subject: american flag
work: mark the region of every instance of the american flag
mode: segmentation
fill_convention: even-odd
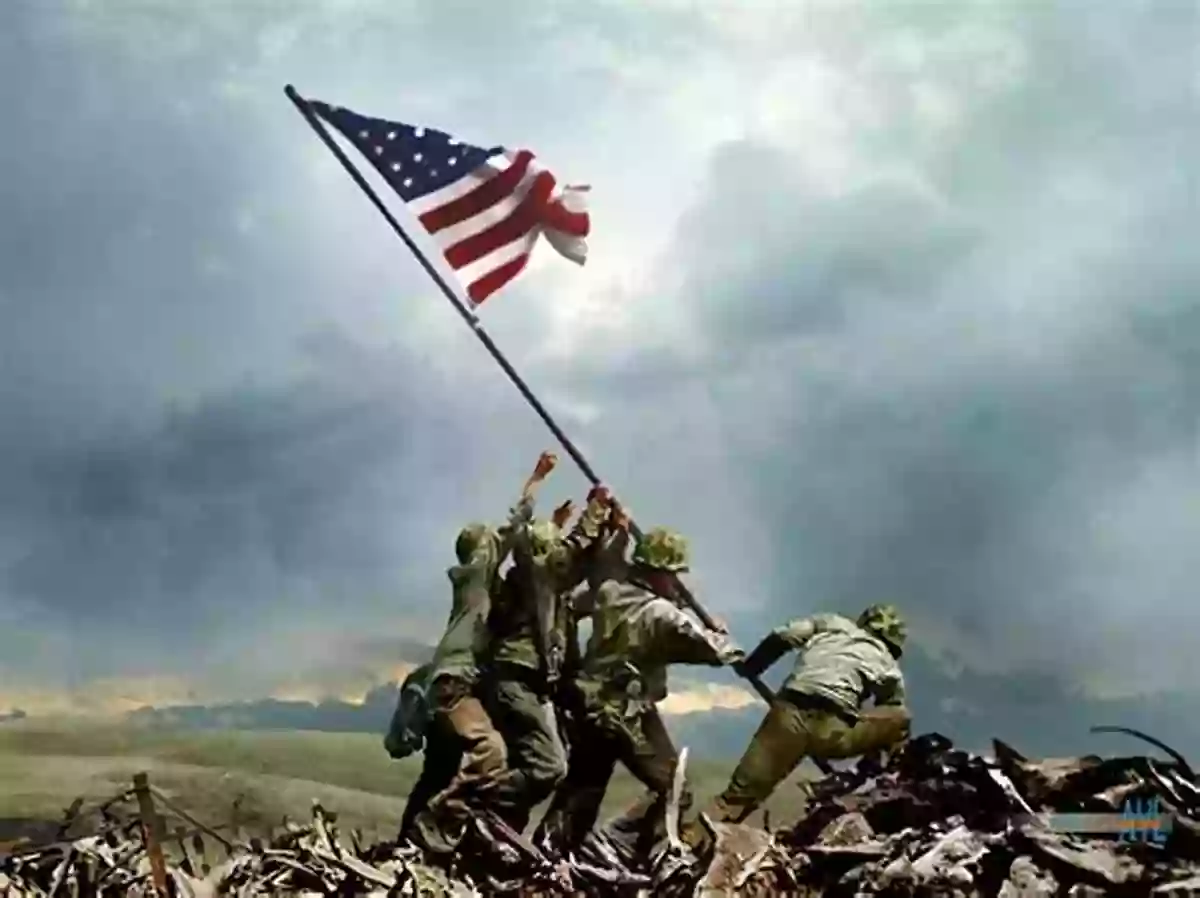
[[[441,131],[369,117],[317,101],[310,101],[311,108],[340,132],[368,158],[430,234],[461,281],[474,307],[516,277],[524,268],[540,233],[561,255],[583,265],[590,223],[583,199],[588,188],[569,186],[560,191],[553,175],[539,165],[529,150],[511,151],[499,146],[486,149],[464,143]]]

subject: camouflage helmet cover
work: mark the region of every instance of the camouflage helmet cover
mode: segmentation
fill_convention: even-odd
[[[556,562],[564,560],[566,552],[562,529],[552,521],[539,519],[533,522],[529,529],[532,553],[535,559]]]
[[[902,649],[907,638],[907,627],[905,621],[896,607],[890,604],[875,604],[864,610],[860,615],[857,622],[859,626],[875,635],[897,649]]]
[[[458,534],[455,545],[456,556],[461,564],[465,564],[469,562],[472,556],[483,544],[490,543],[494,548],[499,542],[499,536],[493,528],[483,523],[472,523],[463,528]]]
[[[689,548],[686,540],[681,534],[659,526],[646,533],[636,545],[633,555],[634,562],[651,568],[673,572],[686,572],[689,567]]]

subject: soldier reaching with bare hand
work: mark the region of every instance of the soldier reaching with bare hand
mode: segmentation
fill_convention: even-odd
[[[636,547],[631,562],[624,559],[629,540],[628,519],[614,502],[603,533],[590,542],[588,561],[589,591],[578,612],[592,617],[592,633],[571,690],[570,711],[571,751],[569,769],[535,835],[535,841],[565,853],[578,850],[596,822],[609,781],[619,760],[649,789],[649,795],[609,828],[623,852],[645,855],[665,833],[665,809],[670,793],[678,757],[655,704],[667,696],[667,666],[678,663],[718,666],[735,662],[743,657],[723,633],[708,629],[677,605],[678,575],[688,569],[688,549],[682,537],[661,527],[646,534]],[[584,517],[594,527],[596,516],[594,499]]]
[[[856,622],[836,614],[822,614],[795,620],[771,633],[753,651],[740,668],[748,675],[758,676],[790,649],[804,651],[752,740],[725,789],[706,812],[713,821],[743,822],[806,757],[829,760],[855,757],[893,748],[908,737],[911,719],[905,704],[904,677],[898,664],[906,638],[906,626],[898,611],[891,605],[874,605],[865,610]],[[695,846],[705,840],[698,820],[685,827],[684,839]],[[875,707],[863,711],[863,705],[872,700]]]

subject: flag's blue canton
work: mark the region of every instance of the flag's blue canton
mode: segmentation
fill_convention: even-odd
[[[318,112],[356,145],[360,152],[371,160],[405,202],[411,201],[448,185],[475,169],[492,156],[504,152],[501,147],[486,149],[463,143],[441,131],[363,116],[343,108],[335,108],[323,103],[312,103]]]

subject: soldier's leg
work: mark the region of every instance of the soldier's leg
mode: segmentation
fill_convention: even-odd
[[[834,731],[847,729],[846,725],[832,714],[802,710],[784,699],[779,699],[772,705],[735,769],[725,789],[705,812],[716,821],[742,822],[768,799],[778,785],[790,775],[807,755],[812,754],[816,743],[830,741],[834,736]]]
[[[435,716],[443,729],[452,734],[459,747],[460,757],[454,781],[437,801],[468,792],[479,793],[494,787],[507,765],[507,751],[503,738],[480,701],[465,684],[447,684],[440,695],[436,691],[443,685],[439,682],[435,687]]]
[[[415,833],[414,824],[418,815],[425,811],[433,797],[450,785],[458,768],[458,747],[436,727],[431,727],[422,760],[421,772],[409,793],[401,821],[399,835],[400,840],[412,839]]]
[[[851,758],[891,749],[910,736],[911,718],[904,708],[881,706],[860,712],[858,722],[853,726],[842,728],[833,728],[822,734],[825,738],[816,738],[811,750],[813,754],[828,759],[838,759]]]
[[[534,836],[535,844],[549,845],[561,853],[576,851],[596,823],[608,785],[616,766],[617,756],[613,741],[605,732],[588,721],[575,724],[571,732],[571,745],[566,776],[555,790],[551,803],[538,826]]]
[[[487,710],[504,739],[508,754],[508,769],[497,792],[497,805],[509,824],[520,831],[528,824],[529,815],[534,807],[549,796],[567,774],[567,766],[564,748],[558,734],[552,705],[526,683],[513,679],[491,681],[487,693]]]
[[[426,847],[442,850],[452,848],[454,843],[446,830],[460,830],[471,808],[483,804],[498,787],[506,767],[506,751],[503,739],[468,683],[446,677],[433,685],[434,731],[444,735],[443,741],[453,748],[447,760],[454,765],[449,781],[429,802],[426,811],[415,816],[415,824]],[[430,744],[427,752],[441,747]]]
[[[657,709],[649,708],[640,718],[631,738],[623,742],[621,760],[630,771],[647,789],[646,794],[609,825],[608,833],[611,838],[638,856],[648,855],[653,847],[666,836],[665,813],[673,786],[678,760],[678,753]],[[680,803],[681,815],[689,810],[693,800],[690,786],[686,781]]]

